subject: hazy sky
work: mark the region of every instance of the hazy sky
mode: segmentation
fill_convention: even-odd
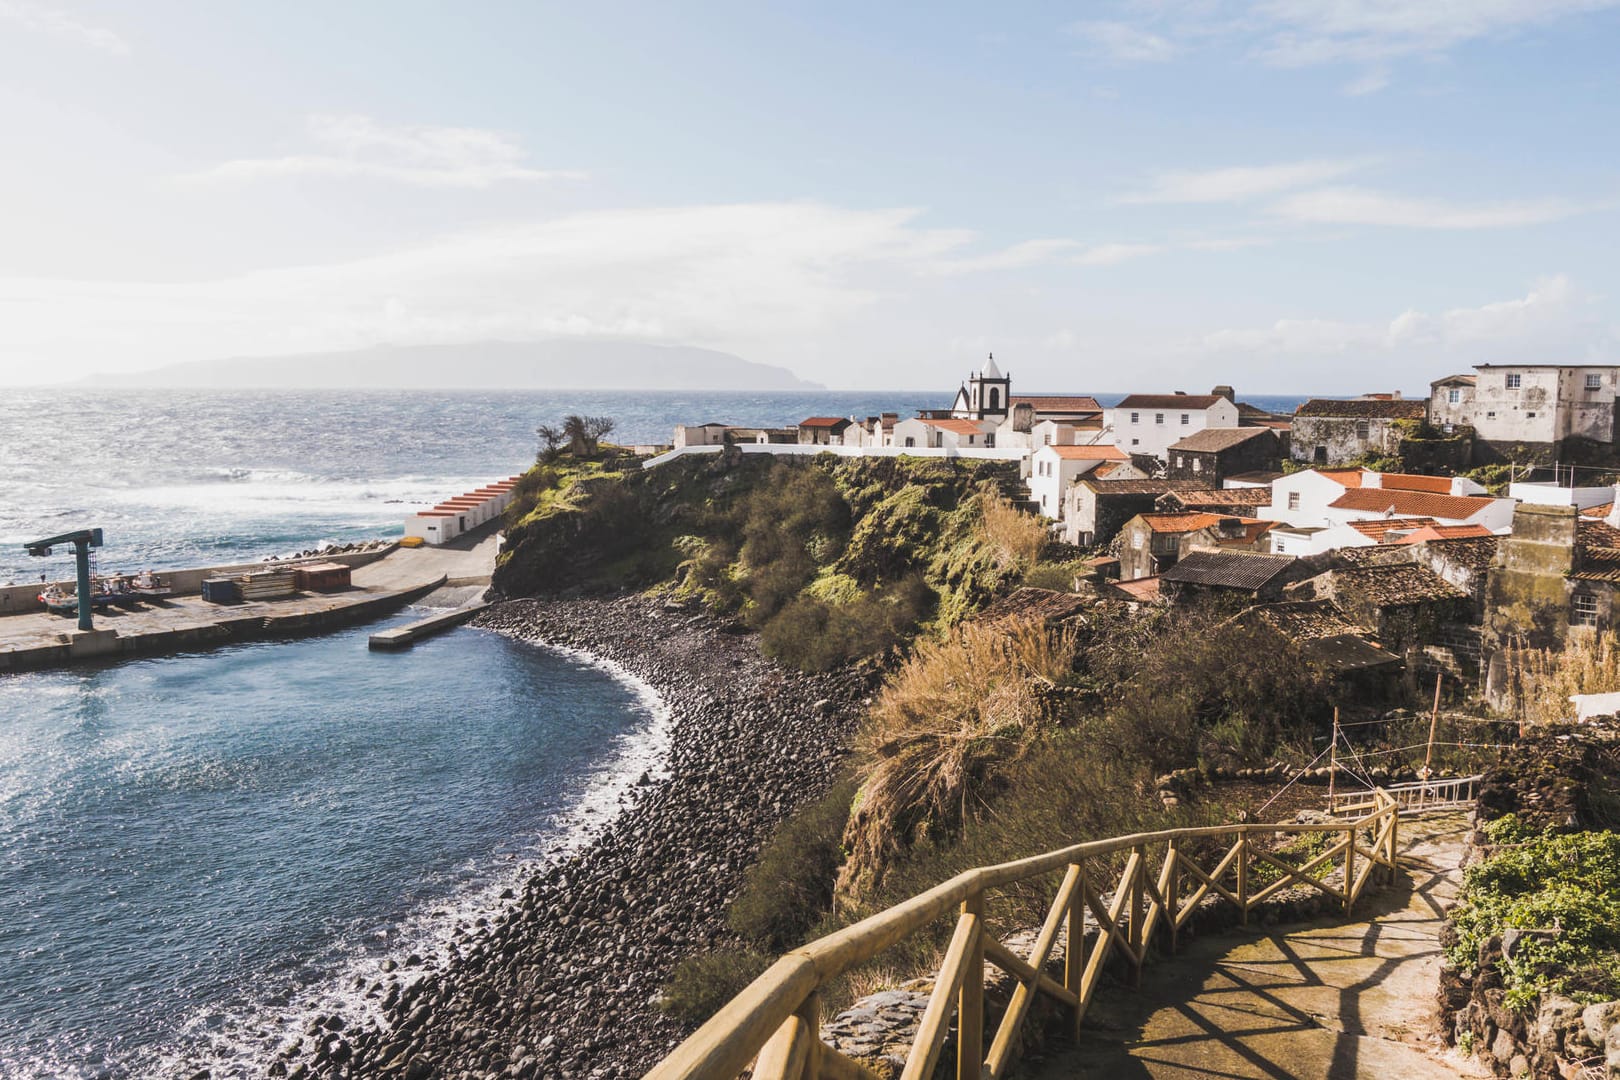
[[[1024,390],[1202,390],[1224,381],[1244,392],[1423,390],[1429,380],[1489,359],[1620,361],[1620,0],[1132,0],[1077,4],[300,2],[0,0],[0,384],[39,382],[195,359],[412,343],[586,335],[719,347],[839,388],[951,387],[991,349]]]

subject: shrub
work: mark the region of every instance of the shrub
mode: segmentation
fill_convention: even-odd
[[[1049,717],[1049,699],[1042,689],[1068,677],[1076,646],[1072,632],[1052,632],[1033,622],[1006,630],[967,624],[940,641],[924,641],[883,688],[868,715],[857,744],[868,759],[861,799],[845,837],[852,854],[840,874],[840,891],[858,894],[879,880],[893,857],[925,836],[952,832],[986,798],[998,765],[1014,760],[1027,749]]]
[[[1528,648],[1523,645],[1506,650],[1507,685],[1512,714],[1525,724],[1550,724],[1571,719],[1570,695],[1620,690],[1620,637],[1611,632],[1575,634],[1561,650]]]
[[[1044,519],[1016,507],[997,492],[991,491],[981,496],[981,513],[980,530],[984,540],[996,554],[1002,568],[1028,567],[1034,564],[1052,536]]]
[[[769,952],[780,952],[800,944],[805,936],[830,909],[836,872],[842,855],[841,840],[857,784],[851,778],[834,786],[824,797],[802,808],[778,827],[747,874],[742,888],[728,912],[728,924],[740,935]]]
[[[1457,939],[1447,950],[1448,959],[1467,974],[1475,972],[1483,946],[1509,928],[1547,931],[1525,936],[1497,966],[1505,989],[1516,1006],[1528,1007],[1540,993],[1561,992],[1589,1002],[1620,996],[1620,834],[1601,831],[1531,837],[1466,869],[1461,901],[1450,915]],[[1523,835],[1516,825],[1500,825],[1493,837]]]
[[[790,601],[761,627],[761,648],[769,657],[804,671],[826,671],[863,658],[879,656],[910,637],[933,595],[915,574],[896,585],[835,604],[808,592]]]
[[[774,959],[753,950],[717,949],[688,957],[674,968],[659,1000],[659,1008],[693,1025],[706,1021],[764,971]]]

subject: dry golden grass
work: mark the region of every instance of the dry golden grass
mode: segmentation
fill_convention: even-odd
[[[980,804],[997,766],[1019,758],[1047,718],[1045,690],[1071,671],[1077,642],[1070,631],[1051,632],[1039,624],[1027,623],[1009,629],[964,625],[942,640],[924,642],[886,684],[869,713],[857,745],[870,763],[844,840],[850,855],[840,873],[839,892],[846,897],[860,895],[877,882],[894,856],[934,829],[954,830]]]
[[[1601,693],[1620,690],[1620,638],[1612,632],[1575,634],[1561,651],[1512,646],[1505,654],[1510,706],[1513,716],[1523,724],[1542,724],[1570,720],[1575,713],[1569,698],[1572,694]]]
[[[1000,567],[1004,569],[1017,566],[1028,567],[1034,564],[1050,537],[1048,526],[1042,518],[1017,508],[997,492],[987,491],[981,495],[981,531],[986,542],[996,553]]]

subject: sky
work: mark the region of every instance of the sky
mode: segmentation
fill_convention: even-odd
[[[1203,391],[1220,382],[1251,394],[1425,392],[1429,381],[1489,361],[1620,363],[1620,0],[1100,0],[1094,3],[603,3],[246,0],[0,0],[0,389],[195,360],[412,344],[573,336],[720,348],[839,389],[952,388],[991,351],[1022,391]]]

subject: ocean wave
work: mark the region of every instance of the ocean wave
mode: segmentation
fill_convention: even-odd
[[[492,868],[469,863],[462,866],[457,876],[474,883],[451,895],[419,906],[396,925],[374,926],[362,940],[349,942],[348,956],[315,985],[273,996],[246,1010],[222,1012],[217,1004],[198,1007],[168,1046],[142,1050],[115,1075],[189,1075],[206,1067],[214,1077],[258,1077],[277,1051],[302,1035],[313,1018],[339,1014],[350,1028],[387,1022],[380,998],[368,989],[390,978],[388,963],[395,965],[394,977],[403,976],[410,956],[424,957],[420,972],[442,970],[457,951],[457,935],[474,932],[482,919],[493,924],[501,913],[521,898],[526,882],[537,873],[584,848],[616,818],[641,778],[667,779],[673,733],[672,710],[654,688],[617,663],[582,650],[534,643],[534,648],[563,657],[575,665],[599,671],[630,691],[645,722],[616,737],[612,753],[588,774],[581,793],[569,809],[553,816],[528,841],[534,852],[528,857],[508,856],[508,865]],[[36,1075],[65,1075],[48,1069]]]

